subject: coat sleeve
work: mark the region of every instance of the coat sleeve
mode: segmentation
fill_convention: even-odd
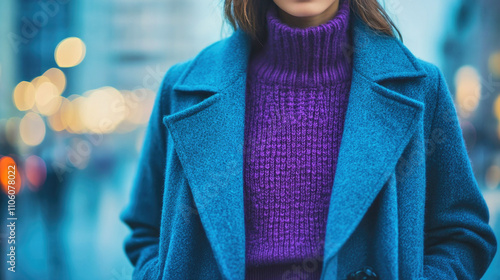
[[[159,239],[163,197],[167,142],[166,137],[166,129],[162,122],[163,116],[169,113],[169,95],[171,83],[168,73],[172,71],[173,65],[163,79],[155,99],[153,108],[146,131],[144,141],[132,187],[130,202],[120,215],[120,219],[131,229],[131,233],[124,242],[125,253],[134,267],[133,279],[156,279],[159,274],[159,265],[158,261],[159,249]]]
[[[489,218],[488,208],[476,182],[469,159],[454,105],[453,100],[440,70],[434,66],[438,80],[437,97],[428,142],[430,148],[427,155],[426,169],[427,175],[425,217],[425,231],[424,274],[427,279],[480,279],[490,264],[495,254],[497,244],[493,231],[488,224]]]

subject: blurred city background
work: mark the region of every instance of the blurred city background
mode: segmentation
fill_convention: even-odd
[[[164,74],[173,63],[188,59],[210,44],[230,34],[230,28],[222,23],[222,0],[1,0],[0,9],[0,167],[14,159],[20,175],[16,205],[16,273],[7,272],[7,230],[0,231],[0,279],[91,279],[122,280],[131,278],[132,268],[123,251],[123,240],[130,231],[117,217],[127,202],[143,136],[155,95]],[[457,109],[475,174],[490,209],[490,222],[500,240],[500,47],[500,2],[496,0],[386,0],[384,5],[402,31],[404,42],[416,56],[438,65],[445,75]],[[500,258],[498,254],[483,279],[500,279]],[[6,187],[2,186],[0,215],[3,229],[8,217]]]

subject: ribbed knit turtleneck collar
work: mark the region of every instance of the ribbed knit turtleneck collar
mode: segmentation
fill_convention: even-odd
[[[328,84],[348,80],[351,72],[350,58],[345,48],[349,42],[349,8],[347,0],[340,0],[339,7],[335,16],[327,22],[320,25],[306,28],[292,27],[286,24],[279,18],[275,4],[271,3],[266,15],[267,25],[267,35],[262,48],[257,51],[250,67],[256,78],[263,82],[278,83],[296,86],[312,86],[322,84]]]

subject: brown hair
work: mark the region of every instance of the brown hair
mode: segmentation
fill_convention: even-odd
[[[258,40],[261,39],[265,30],[265,13],[272,0],[224,0],[224,15],[227,20],[234,29],[240,28],[247,33],[254,39]],[[377,0],[345,0],[349,1],[350,9],[371,28],[384,34],[390,36],[395,37],[395,32],[397,32],[399,38],[402,39],[401,33]]]

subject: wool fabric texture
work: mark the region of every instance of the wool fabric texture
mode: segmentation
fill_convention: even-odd
[[[478,187],[468,155],[451,93],[439,68],[414,56],[398,39],[375,32],[359,17],[351,16],[353,69],[349,100],[329,208],[322,273],[323,279],[342,279],[365,266],[371,266],[380,279],[481,279],[497,252],[497,241],[489,222],[488,207]],[[232,35],[205,48],[195,58],[174,64],[164,76],[151,114],[128,205],[119,216],[132,231],[124,243],[126,255],[134,267],[132,279],[245,279],[245,223],[243,191],[246,71],[249,60],[251,36],[239,28]]]
[[[266,14],[267,26],[266,38],[262,47],[252,49],[247,71],[244,160],[244,196],[246,247],[246,279],[280,279],[300,275],[301,279],[320,279],[327,217],[348,100],[352,73],[351,60],[345,48],[350,42],[348,1],[341,1],[336,15],[327,22],[317,26],[302,28],[289,26],[280,19],[275,5],[271,5]]]

